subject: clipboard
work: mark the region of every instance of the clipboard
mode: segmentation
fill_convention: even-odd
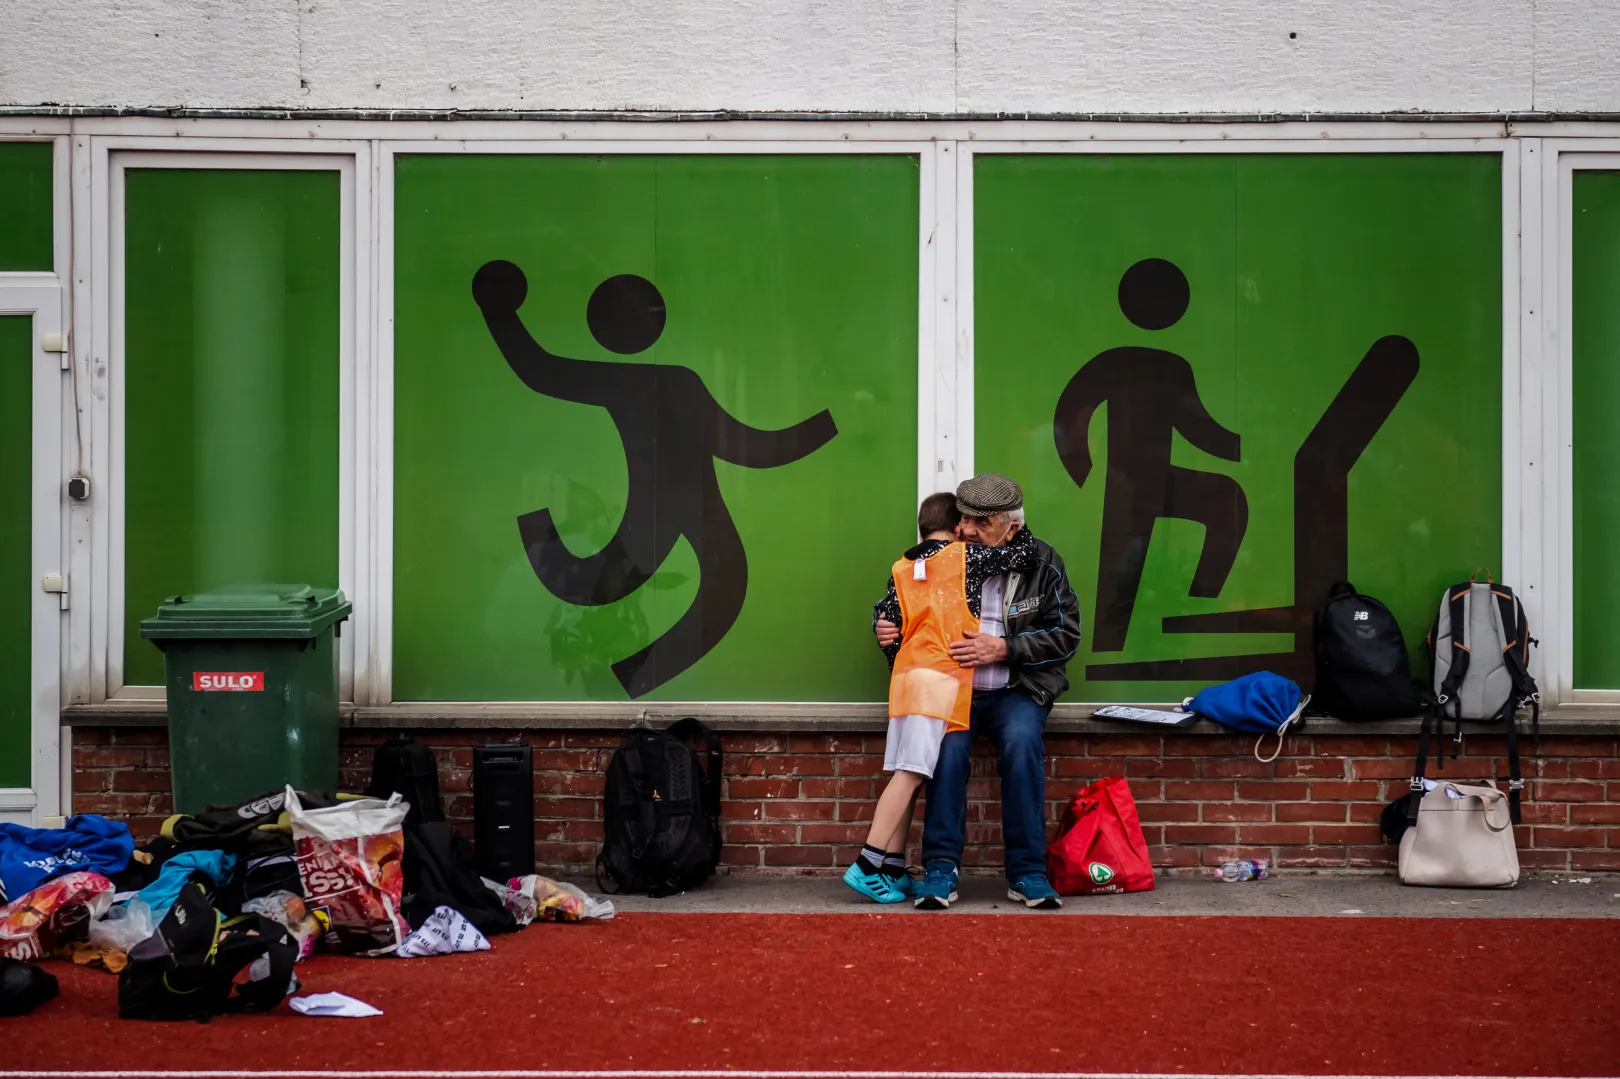
[[[1091,714],[1092,718],[1138,723],[1162,727],[1183,728],[1191,725],[1200,717],[1194,712],[1181,712],[1122,705],[1109,705],[1096,710]]]

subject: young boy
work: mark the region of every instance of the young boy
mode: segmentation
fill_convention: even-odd
[[[919,507],[918,526],[921,542],[894,565],[885,598],[875,607],[874,618],[885,617],[901,626],[901,641],[888,652],[892,672],[884,770],[893,774],[878,801],[863,851],[842,877],[851,888],[880,903],[897,903],[912,897],[917,885],[905,870],[905,852],[918,793],[934,771],[946,732],[968,729],[974,669],[960,666],[949,654],[949,644],[979,630],[980,591],[986,578],[1030,566],[1036,553],[1032,536],[1021,528],[1000,548],[956,541],[960,515],[953,492],[931,494]]]

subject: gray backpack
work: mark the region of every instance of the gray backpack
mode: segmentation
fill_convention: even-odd
[[[1511,588],[1488,579],[1481,583],[1475,577],[1446,589],[1427,641],[1433,676],[1434,699],[1423,719],[1413,791],[1421,790],[1431,729],[1439,733],[1438,762],[1444,768],[1443,721],[1452,719],[1456,728],[1455,742],[1460,749],[1462,721],[1501,722],[1506,735],[1510,780],[1510,805],[1512,822],[1519,823],[1522,780],[1518,750],[1517,712],[1528,703],[1532,710],[1532,725],[1539,749],[1539,690],[1528,670],[1529,646],[1537,642],[1530,637],[1523,607]]]

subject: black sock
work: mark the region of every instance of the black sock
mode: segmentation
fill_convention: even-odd
[[[879,873],[882,869],[886,852],[869,844],[864,844],[856,863],[864,873],[871,874]]]
[[[906,870],[904,850],[894,852],[885,852],[882,867],[882,872],[892,878],[899,878],[906,875]]]

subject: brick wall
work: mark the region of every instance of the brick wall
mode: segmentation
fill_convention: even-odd
[[[1415,751],[1414,737],[1307,735],[1291,738],[1275,764],[1254,760],[1252,739],[1196,734],[1149,736],[1053,733],[1047,736],[1048,816],[1054,825],[1068,795],[1093,778],[1127,775],[1156,865],[1188,872],[1235,857],[1266,857],[1283,867],[1386,869],[1394,864],[1396,850],[1381,837],[1377,820],[1386,803],[1404,791]],[[881,779],[882,735],[726,733],[725,866],[732,871],[832,871],[852,859],[864,835]],[[1620,870],[1620,764],[1615,737],[1546,737],[1541,758],[1524,757],[1531,797],[1517,833],[1526,870]],[[593,860],[601,837],[600,800],[604,769],[619,736],[609,731],[529,731],[523,735],[534,748],[537,861],[550,872],[584,871]],[[153,833],[171,810],[166,733],[158,728],[77,728],[74,733],[74,810],[126,818],[138,834]],[[975,749],[969,795],[967,868],[993,872],[1001,866],[999,784],[986,745]],[[513,735],[492,731],[417,731],[437,752],[447,810],[458,822],[471,820],[471,746]],[[1501,737],[1469,736],[1464,758],[1447,762],[1444,778],[1507,777]],[[342,760],[344,789],[363,788],[381,731],[345,731]]]

